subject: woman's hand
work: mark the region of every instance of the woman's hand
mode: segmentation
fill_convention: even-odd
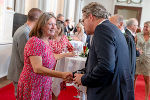
[[[62,74],[62,78],[65,82],[70,83],[73,81],[73,77],[72,72],[63,72]]]
[[[75,56],[75,52],[74,51],[72,52],[66,53],[66,57],[71,57]]]
[[[65,57],[71,57],[75,56],[75,52],[71,52],[67,53],[57,54],[54,54],[55,59],[57,60],[61,59]]]
[[[80,41],[78,38],[78,37],[74,36],[76,37],[73,37],[73,40]]]
[[[137,48],[136,49],[138,52],[139,50],[140,55],[144,53],[143,52],[141,49]]]

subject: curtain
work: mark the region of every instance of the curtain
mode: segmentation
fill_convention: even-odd
[[[15,12],[18,13],[25,14],[25,0],[15,0]]]

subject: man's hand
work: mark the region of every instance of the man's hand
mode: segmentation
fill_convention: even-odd
[[[81,76],[82,78],[83,74],[77,74],[77,73],[74,75],[75,77],[73,80],[75,84],[82,85],[81,80]]]
[[[73,81],[73,77],[72,72],[63,72],[63,73],[62,77],[65,82],[67,83],[71,83]]]

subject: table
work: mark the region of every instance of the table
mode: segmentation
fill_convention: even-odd
[[[3,76],[7,76],[9,65],[11,56],[12,44],[13,43],[0,43],[0,78],[5,77]]]
[[[75,49],[76,47],[80,53],[81,51],[82,53],[83,49],[84,43],[80,41],[71,40],[73,41],[69,41]]]
[[[77,70],[79,70],[83,68],[85,68],[85,66],[86,58],[84,57],[85,58],[77,56],[75,57],[66,57],[59,60],[57,62],[55,70],[57,71],[68,72],[73,72]],[[60,92],[60,84],[63,80],[59,78],[53,78],[53,82],[52,87],[53,93],[56,95],[54,96],[58,96]]]

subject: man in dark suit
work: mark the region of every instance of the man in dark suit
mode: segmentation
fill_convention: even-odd
[[[115,14],[117,15],[114,15],[109,18],[110,22],[117,26],[122,32],[124,35],[126,39],[128,46],[129,52],[130,70],[133,80],[134,81],[135,70],[136,60],[136,48],[134,38],[134,36],[130,33],[133,32],[133,34],[136,32],[138,23],[136,19],[132,18],[127,21],[127,27],[125,31],[124,30],[123,16],[121,15]]]
[[[64,29],[64,33],[68,36],[70,36],[70,32],[74,29],[73,28],[72,24],[70,28],[70,20],[68,19],[66,19],[64,23],[65,28]]]
[[[135,39],[136,31],[138,27],[138,21],[134,18],[132,18],[128,20],[127,23],[126,29],[125,32],[126,34],[125,35],[129,50],[130,65],[131,67],[130,68],[133,80],[135,75],[136,60],[136,52]]]
[[[74,83],[88,87],[87,88],[87,99],[90,100],[134,100],[134,94],[133,83],[132,79],[131,74],[129,71],[129,53],[127,44],[124,36],[118,28],[107,20],[109,14],[104,7],[100,4],[96,2],[92,2],[84,7],[82,10],[83,16],[83,24],[85,28],[86,33],[89,35],[93,35],[90,48],[89,55],[87,59],[87,62],[85,66],[85,74],[75,74]]]

